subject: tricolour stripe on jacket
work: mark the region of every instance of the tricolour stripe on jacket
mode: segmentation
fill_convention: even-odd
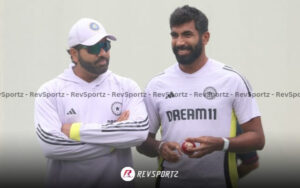
[[[107,127],[108,128],[112,127],[116,127],[120,125],[125,126],[123,125],[134,126],[138,126],[136,125],[141,124],[147,122],[148,122],[148,115],[144,120],[140,121],[136,121],[120,122],[116,122],[113,124],[107,124],[103,125],[103,127]]]
[[[148,116],[143,120],[142,121],[124,122],[125,123],[121,122],[116,124],[109,124],[103,125],[101,131],[104,132],[124,131],[144,131],[149,129],[149,125]]]

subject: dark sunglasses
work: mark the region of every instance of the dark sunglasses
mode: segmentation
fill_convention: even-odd
[[[107,41],[96,43],[96,44],[91,46],[79,45],[74,48],[78,50],[83,48],[86,49],[88,50],[86,51],[90,54],[93,54],[98,55],[100,52],[102,48],[106,51],[106,52],[110,50],[111,47],[110,42],[109,40],[105,40]]]

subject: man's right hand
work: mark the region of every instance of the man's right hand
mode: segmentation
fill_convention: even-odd
[[[162,145],[159,149],[159,153],[161,157],[162,157],[166,160],[170,162],[177,162],[182,154],[181,148],[179,143],[175,142],[164,142],[166,143],[162,143]],[[177,149],[177,153],[176,151]]]

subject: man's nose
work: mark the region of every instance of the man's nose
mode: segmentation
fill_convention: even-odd
[[[185,46],[185,41],[182,37],[178,37],[176,41],[176,46]]]
[[[102,48],[101,48],[99,53],[98,56],[107,56],[107,53],[110,51],[106,51]]]

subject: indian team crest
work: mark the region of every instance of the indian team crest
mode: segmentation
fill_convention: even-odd
[[[90,24],[90,29],[95,30],[93,31],[99,30],[99,25],[97,23],[93,22],[91,23]]]
[[[210,100],[214,99],[217,95],[217,90],[214,88],[210,86],[208,87],[207,87],[204,89],[203,94],[206,99]]]
[[[111,109],[114,115],[118,116],[121,115],[122,109],[122,103],[119,102],[115,102],[111,105]]]

